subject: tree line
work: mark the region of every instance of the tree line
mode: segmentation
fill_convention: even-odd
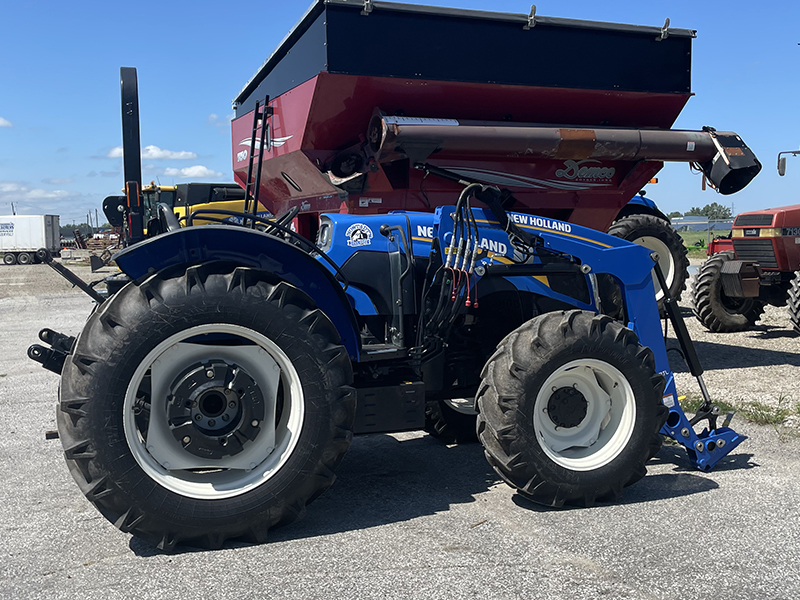
[[[111,225],[107,223],[102,224],[99,228],[92,226],[85,222],[80,223],[76,223],[62,224],[60,227],[60,235],[65,238],[73,238],[76,229],[85,237],[92,234],[95,231],[110,229]]]
[[[693,207],[684,213],[677,211],[672,212],[667,215],[670,218],[689,216],[703,216],[708,217],[709,221],[723,221],[733,218],[732,208],[715,203],[708,204],[701,208],[697,207]]]

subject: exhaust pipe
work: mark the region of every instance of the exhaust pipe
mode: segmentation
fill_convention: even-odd
[[[469,121],[388,116],[376,111],[368,126],[367,141],[376,161],[387,162],[407,157],[413,162],[423,162],[434,153],[439,157],[481,157],[571,160],[599,159],[621,161],[660,161],[697,163],[715,189],[726,195],[742,190],[760,171],[762,165],[737,134],[706,128],[700,131],[568,127],[483,121]]]
[[[137,73],[136,68],[128,67],[120,67],[121,86],[123,149],[123,165],[125,185],[126,207],[129,237],[132,244],[144,238],[144,220],[141,193],[141,156]]]

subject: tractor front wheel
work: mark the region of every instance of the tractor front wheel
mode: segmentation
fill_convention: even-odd
[[[656,373],[652,351],[639,344],[636,334],[608,316],[573,310],[545,314],[531,320],[507,336],[484,368],[478,396],[478,432],[489,463],[505,481],[535,502],[551,506],[567,504],[593,505],[595,501],[617,498],[625,486],[632,484],[646,474],[645,463],[660,449],[661,439],[658,433],[668,414],[662,402],[665,379]]]
[[[129,284],[92,314],[63,370],[57,422],[68,465],[83,493],[111,523],[168,551],[178,544],[218,549],[228,539],[262,542],[268,530],[303,516],[306,505],[334,482],[333,472],[350,444],[355,407],[350,360],[333,325],[306,294],[264,272],[212,262],[170,276],[155,274],[139,285]]]
[[[713,332],[719,333],[743,331],[750,329],[760,317],[764,311],[764,303],[754,298],[742,298],[730,297],[725,294],[721,280],[721,274],[724,264],[734,259],[734,252],[726,251],[713,255],[700,266],[692,287],[692,305],[695,316],[706,328]]]
[[[429,434],[447,444],[455,444],[472,443],[477,441],[476,424],[476,412],[473,407],[474,403],[474,398],[461,398],[457,399],[442,399],[429,401],[426,406],[426,420],[425,429]]]

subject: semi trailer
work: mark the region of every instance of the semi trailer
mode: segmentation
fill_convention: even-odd
[[[37,262],[36,251],[41,248],[46,248],[51,254],[58,254],[61,249],[59,215],[9,215],[0,217],[0,254],[5,265],[25,265]]]

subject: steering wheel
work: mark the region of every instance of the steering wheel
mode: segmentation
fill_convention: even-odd
[[[156,208],[159,221],[164,232],[168,232],[175,231],[181,228],[180,224],[171,207],[165,203],[158,203]]]

